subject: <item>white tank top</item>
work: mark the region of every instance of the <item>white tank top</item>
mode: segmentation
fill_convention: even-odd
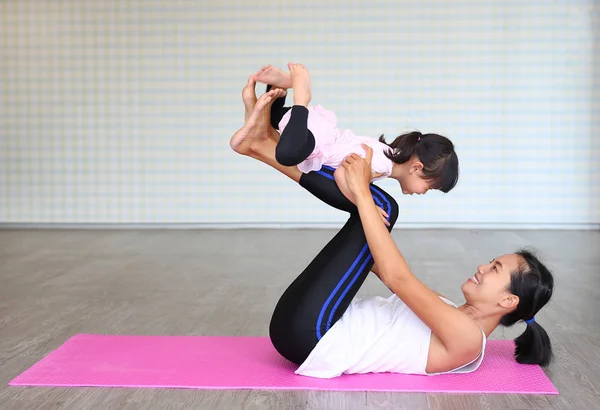
[[[344,314],[321,339],[306,359],[296,371],[296,374],[320,378],[331,378],[346,374],[387,372],[409,374],[432,375],[426,371],[431,335],[431,330],[395,294],[388,298],[378,297],[363,299],[354,299]],[[467,373],[476,370],[483,360],[486,338],[483,333],[482,349],[479,356],[472,362],[446,373]],[[454,303],[442,297],[443,301],[455,307]]]

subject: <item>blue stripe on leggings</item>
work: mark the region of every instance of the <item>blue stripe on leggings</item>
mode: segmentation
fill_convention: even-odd
[[[389,216],[392,210],[392,208],[391,204],[388,199],[386,195],[384,194],[378,189],[375,186],[371,185],[371,190],[380,195],[386,203],[387,205],[387,209],[386,213],[388,213],[388,217],[387,219],[389,222]]]
[[[346,287],[343,292],[338,299],[331,311],[326,326],[326,330],[329,330],[334,315],[339,305],[356,281],[360,275],[360,273],[371,260],[373,255],[369,252],[367,257],[354,276],[350,282]]]
[[[354,268],[358,263],[368,249],[368,244],[365,245],[351,266],[329,296],[322,308],[319,315],[317,323],[316,328],[317,339],[320,340],[322,336],[320,327],[325,313],[326,308],[329,306],[331,301],[346,279],[350,275]]]
[[[318,318],[316,329],[317,339],[319,340],[322,338],[321,329],[320,329],[324,314],[331,301],[342,285],[368,250],[368,244],[365,245],[353,263],[347,271],[329,296],[322,308]],[[327,323],[326,330],[329,330],[331,321],[334,313],[344,297],[358,278],[360,273],[371,259],[373,255],[369,254],[345,289],[342,294],[338,299],[330,313]],[[387,204],[386,211],[389,221],[389,216],[391,212],[391,204],[384,194],[380,191],[372,186],[369,188],[382,197]],[[334,181],[333,175],[318,169],[317,173],[326,177]],[[377,204],[383,208],[382,203],[376,195],[371,195]],[[321,167],[334,172],[334,168],[327,166]]]

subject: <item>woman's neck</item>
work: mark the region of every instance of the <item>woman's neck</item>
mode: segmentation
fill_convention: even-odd
[[[487,337],[497,328],[500,323],[502,315],[500,314],[487,315],[483,313],[480,309],[475,306],[467,304],[464,304],[457,309],[461,311],[471,318],[483,331]]]

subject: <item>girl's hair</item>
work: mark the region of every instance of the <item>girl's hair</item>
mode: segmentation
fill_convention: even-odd
[[[432,181],[434,189],[438,189],[445,193],[454,188],[458,181],[459,173],[459,161],[452,142],[447,138],[437,134],[423,134],[418,131],[414,131],[398,136],[391,144],[387,144],[383,135],[378,140],[387,145],[392,149],[384,154],[394,162],[400,164],[407,162],[415,154],[423,165],[424,179]]]
[[[551,343],[547,333],[535,319],[535,315],[552,297],[554,281],[550,271],[531,250],[522,249],[515,253],[523,259],[517,271],[512,273],[509,292],[519,297],[519,302],[515,310],[503,316],[500,323],[504,326],[509,327],[521,320],[528,322],[524,333],[515,339],[516,348],[515,353],[516,360],[523,364],[537,364],[544,366],[550,363],[552,356]]]

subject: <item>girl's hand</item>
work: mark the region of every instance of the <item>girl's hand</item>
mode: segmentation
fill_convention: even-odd
[[[353,153],[345,158],[342,164],[346,171],[346,177],[347,187],[356,199],[357,196],[366,194],[370,196],[369,186],[372,176],[371,163],[373,152],[369,146],[361,144],[366,153],[365,158],[362,158],[358,155]]]
[[[390,226],[390,224],[388,220],[387,219],[389,216],[381,207],[377,206],[377,208],[382,218],[383,223],[387,226]]]

